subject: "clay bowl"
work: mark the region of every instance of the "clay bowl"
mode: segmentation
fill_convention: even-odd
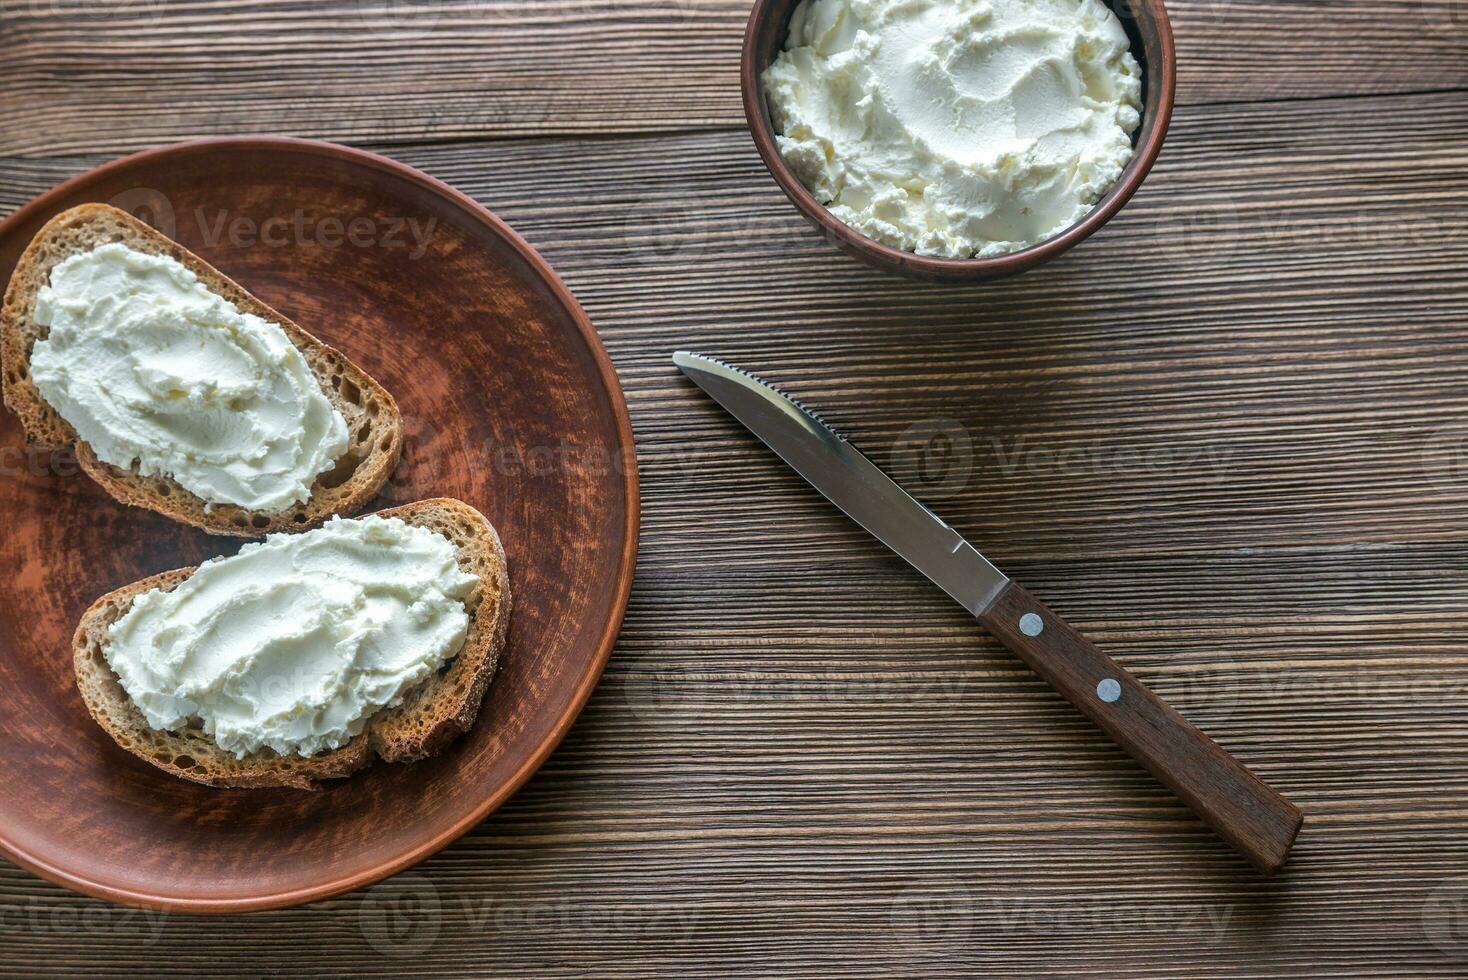
[[[741,80],[745,112],[754,142],[767,168],[795,207],[837,247],[869,265],[920,280],[961,283],[990,280],[1019,273],[1056,257],[1093,234],[1127,203],[1149,172],[1163,144],[1174,104],[1176,60],[1172,30],[1163,0],[1106,0],[1118,15],[1131,40],[1132,51],[1143,71],[1143,119],[1134,137],[1135,153],[1119,180],[1088,215],[1057,236],[1023,250],[993,258],[953,259],[921,256],[879,244],[839,221],[802,184],[781,158],[760,78],[786,43],[789,21],[800,0],[756,0],[747,28],[742,55]]]

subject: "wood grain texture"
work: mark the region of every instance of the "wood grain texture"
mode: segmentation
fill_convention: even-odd
[[[0,128],[0,155],[38,156],[87,151],[120,152],[197,136],[266,133],[383,143],[601,133],[679,132],[744,127],[737,78],[740,42],[750,5],[746,0],[330,0],[0,0],[0,116],[25,122]],[[1178,41],[1180,103],[1193,104],[1434,90],[1468,85],[1468,15],[1461,0],[1357,0],[1327,5],[1312,0],[1175,0],[1168,4]]]
[[[556,265],[597,323],[629,389],[644,489],[642,554],[626,628],[589,707],[549,764],[499,813],[439,856],[373,890],[290,912],[206,920],[126,914],[0,867],[0,963],[14,973],[725,976],[736,973],[1132,977],[1461,977],[1468,968],[1468,101],[1461,2],[1170,4],[1180,47],[1181,103],[1166,148],[1139,196],[1103,232],[1049,267],[981,289],[912,285],[860,268],[811,233],[762,169],[738,118],[732,82],[741,12],[696,4],[691,49],[620,4],[627,27],[544,22],[530,31],[550,56],[472,30],[420,51],[421,36],[368,41],[282,4],[180,5],[179,31],[211,38],[246,19],[306,29],[295,46],[278,41],[253,75],[245,54],[204,52],[166,32],[110,43],[129,67],[101,58],[93,26],[64,11],[34,19],[0,98],[24,91],[51,133],[29,126],[1,128],[0,207],[8,208],[124,148],[231,126],[390,143],[391,151],[494,207]],[[975,623],[816,496],[681,379],[667,355],[678,346],[723,354],[767,373],[819,406],[1003,567],[1307,812],[1287,873],[1263,881]],[[238,98],[189,76],[206,59],[237,59]],[[422,110],[451,90],[468,118],[431,131]],[[509,111],[532,91],[556,122],[532,127]],[[160,44],[173,53],[167,92],[142,80]],[[109,82],[131,100],[129,118],[100,96]],[[640,89],[624,74],[640,64],[659,66]],[[81,71],[61,76],[62,36]],[[564,137],[486,142],[483,136],[561,134]]]

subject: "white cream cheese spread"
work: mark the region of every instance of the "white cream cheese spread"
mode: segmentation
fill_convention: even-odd
[[[796,176],[842,222],[888,246],[940,257],[988,257],[1021,249],[1054,236],[1087,214],[1117,179],[1134,152],[1131,137],[1141,119],[1140,71],[1120,22],[1101,0],[804,0],[793,13],[786,47],[762,78],[781,154]]]
[[[103,462],[127,469],[135,462],[142,476],[165,475],[210,504],[234,504],[253,511],[273,513],[306,501],[318,475],[331,468],[348,447],[348,427],[280,325],[240,311],[233,303],[206,288],[192,272],[171,257],[146,254],[113,242],[60,261],[36,297],[35,320],[50,332],[32,348],[31,371],[35,386]]]
[[[241,756],[267,747],[281,754],[308,756],[343,745],[361,731],[372,714],[400,702],[404,694],[459,652],[467,636],[468,616],[463,601],[479,579],[459,569],[454,545],[441,534],[396,519],[370,516],[355,520],[335,518],[321,528],[301,534],[277,534],[243,548],[235,557],[210,560],[169,593],[154,589],[137,597],[127,613],[111,627],[104,653],[126,692],[155,730],[176,730],[196,720],[221,748]]]

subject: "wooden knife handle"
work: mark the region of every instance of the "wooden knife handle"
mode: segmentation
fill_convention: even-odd
[[[1299,810],[1021,587],[1011,581],[991,608],[979,617],[984,626],[1180,798],[1215,831],[1267,875],[1283,865],[1303,820]]]

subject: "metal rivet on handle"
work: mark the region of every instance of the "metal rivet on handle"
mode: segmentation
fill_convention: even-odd
[[[1122,692],[1119,682],[1112,678],[1105,678],[1097,684],[1097,694],[1101,701],[1108,703],[1114,703],[1120,699]]]
[[[1030,637],[1037,637],[1043,632],[1044,626],[1043,620],[1038,614],[1032,613],[1027,613],[1020,618],[1019,625],[1021,632]]]

